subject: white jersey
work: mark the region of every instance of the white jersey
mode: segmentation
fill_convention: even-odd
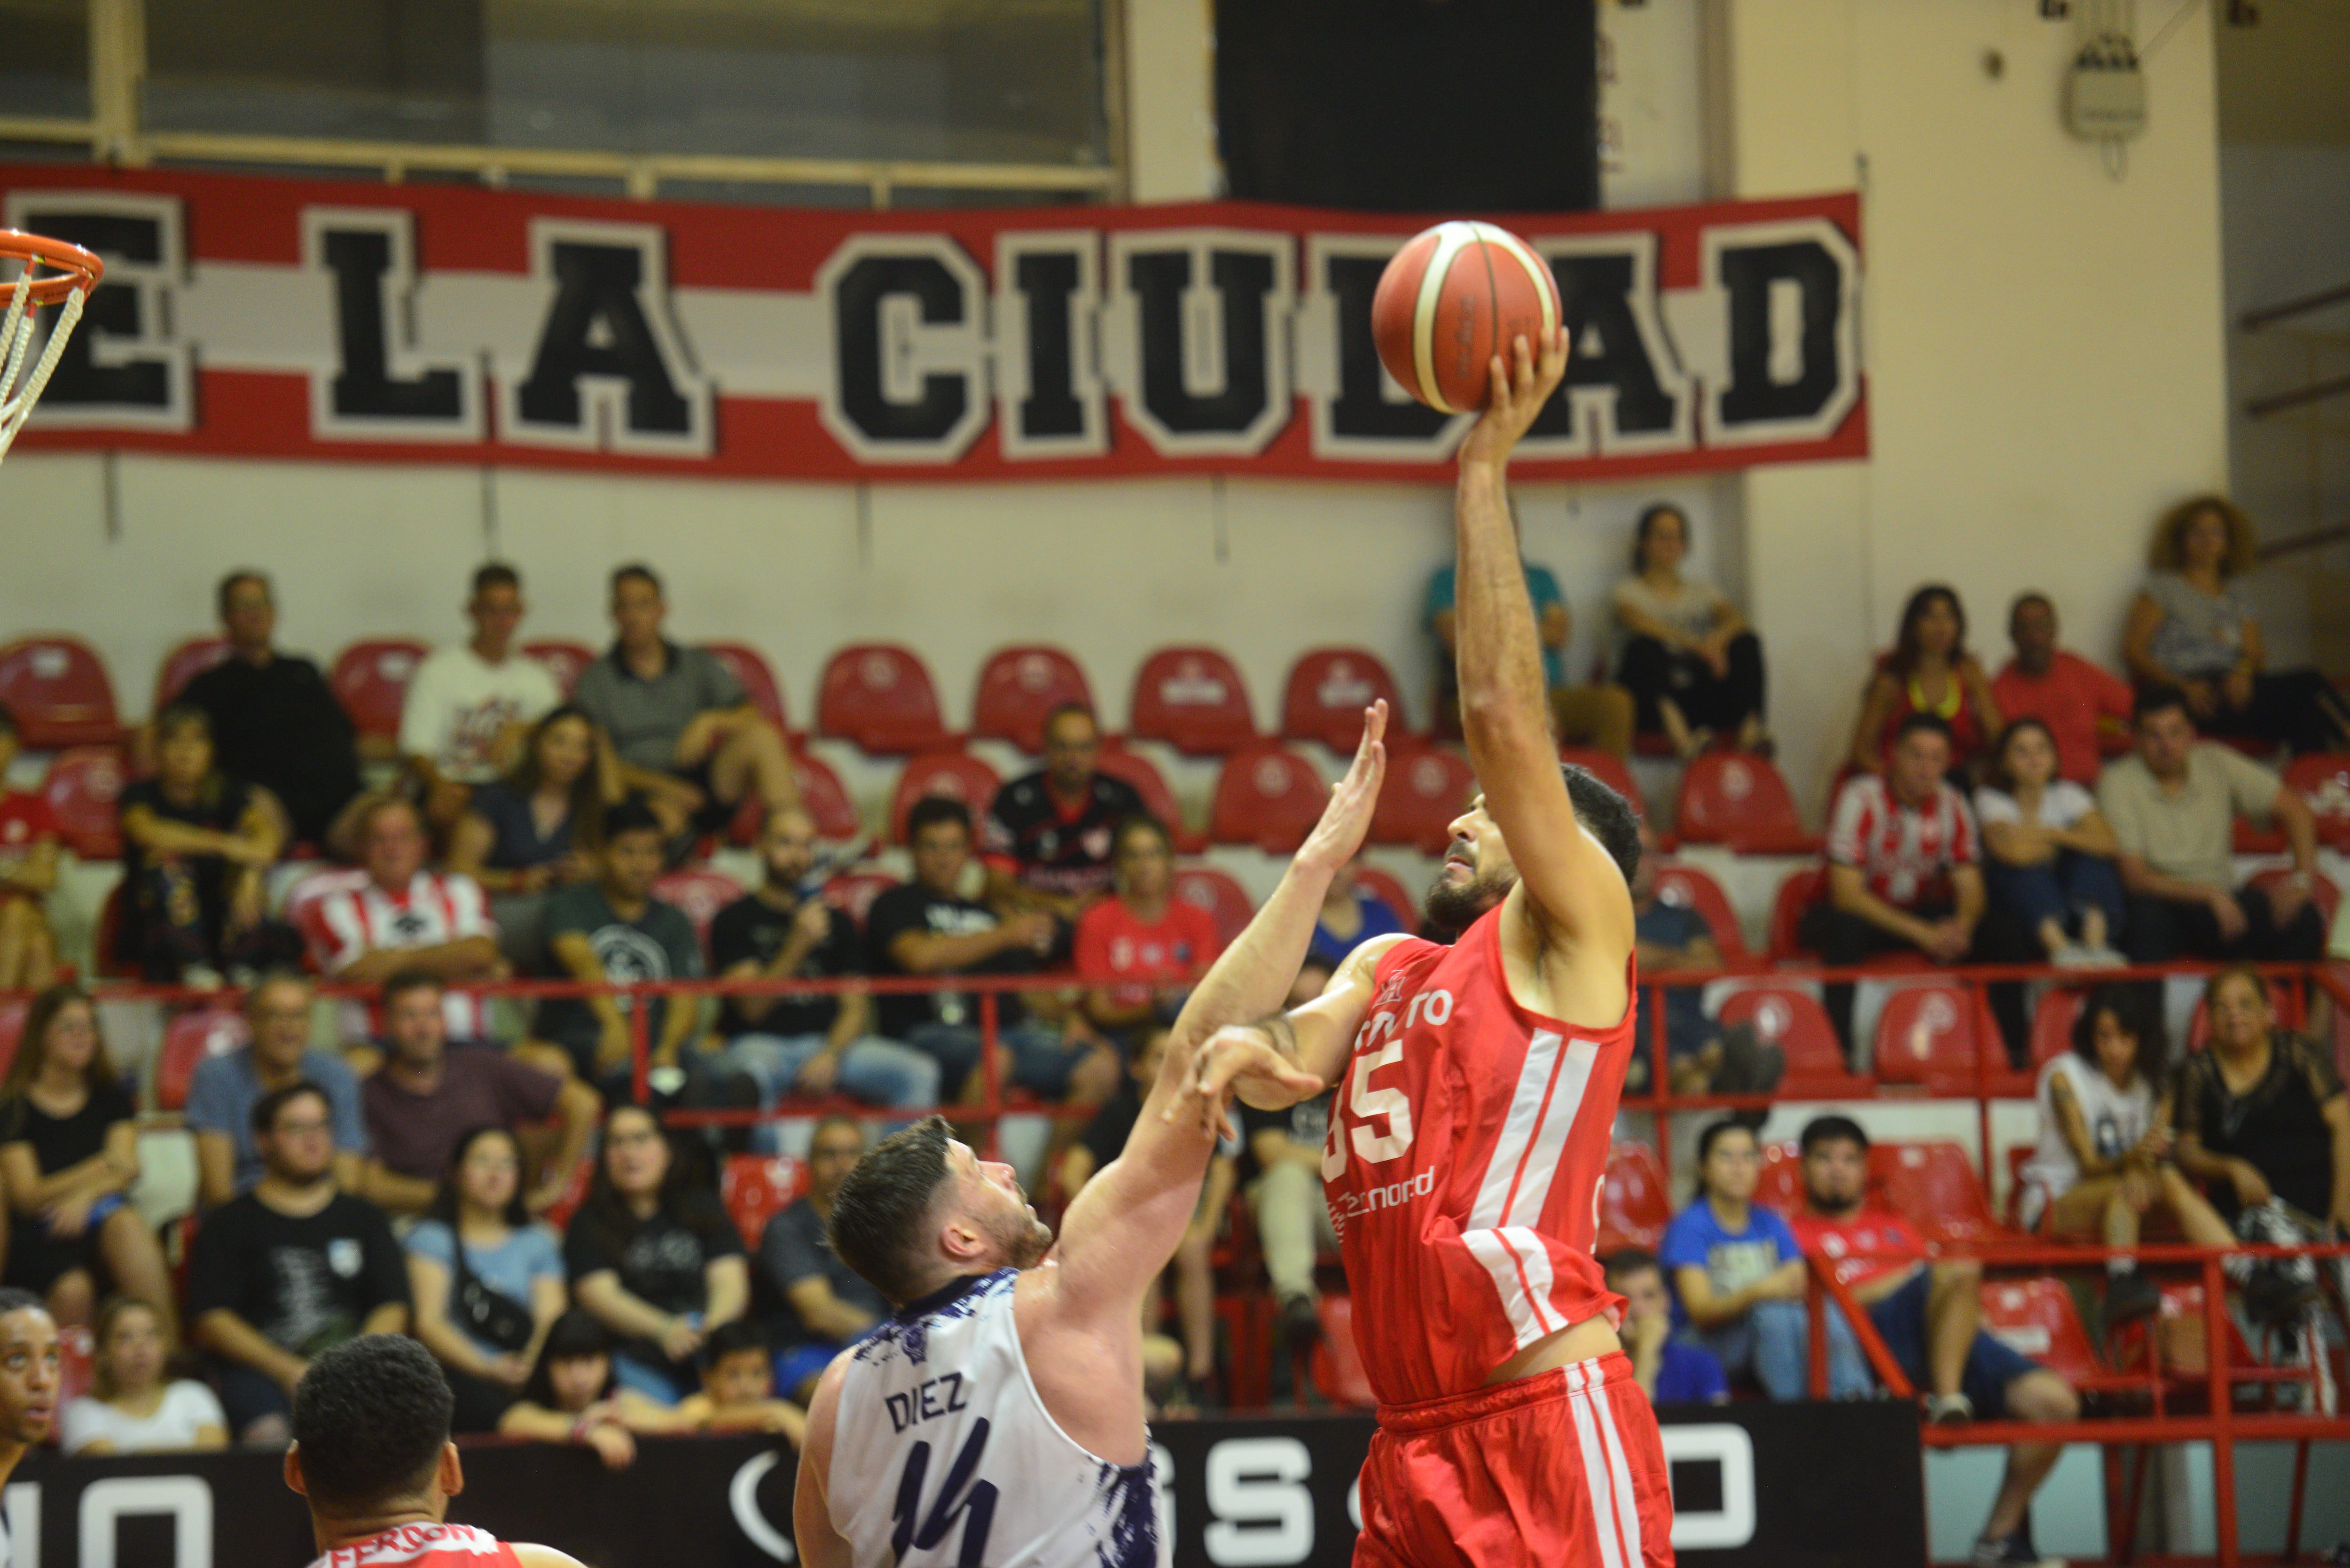
[[[840,1387],[827,1488],[830,1518],[858,1563],[916,1568],[1149,1568],[1161,1562],[1150,1465],[1116,1466],[1080,1448],[1048,1414],[1028,1373],[1014,1314],[1017,1270],[963,1280],[895,1314],[854,1348]]]
[[[2114,1158],[2138,1144],[2151,1125],[2155,1102],[2154,1088],[2140,1075],[2128,1089],[2117,1088],[2099,1066],[2070,1050],[2050,1059],[2041,1072],[2035,1093],[2041,1124],[2040,1146],[2020,1173],[2023,1188],[2021,1217],[2027,1227],[2036,1229],[2047,1206],[2081,1180],[2080,1166],[2055,1115],[2052,1085],[2060,1075],[2070,1089],[2095,1152],[2102,1158]]]

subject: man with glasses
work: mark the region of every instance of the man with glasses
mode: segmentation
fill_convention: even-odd
[[[368,1147],[361,1092],[358,1076],[338,1054],[311,1048],[313,994],[309,981],[288,969],[267,972],[246,995],[245,1009],[253,1043],[235,1050],[208,1056],[195,1068],[183,1113],[195,1140],[201,1207],[215,1209],[260,1181],[265,1168],[251,1127],[254,1108],[265,1096],[304,1081],[317,1086],[332,1106],[338,1186],[355,1192]]]
[[[982,850],[989,870],[992,900],[1010,908],[1045,910],[1062,923],[1064,949],[1069,926],[1111,886],[1113,837],[1119,824],[1148,811],[1138,791],[1125,781],[1097,771],[1100,737],[1095,715],[1083,704],[1067,703],[1052,710],[1043,725],[1045,767],[1002,786],[983,826]]]

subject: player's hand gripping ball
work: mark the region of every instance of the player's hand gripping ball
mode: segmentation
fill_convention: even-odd
[[[1375,342],[1383,365],[1397,382],[1419,401],[1447,413],[1477,410],[1487,401],[1490,364],[1496,354],[1509,364],[1513,340],[1522,334],[1537,351],[1560,321],[1561,302],[1551,270],[1523,239],[1489,223],[1453,220],[1416,234],[1390,261],[1380,277],[1371,307]]]

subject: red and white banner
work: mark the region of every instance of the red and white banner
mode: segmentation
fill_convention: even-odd
[[[1419,221],[1244,204],[859,213],[572,199],[448,186],[318,183],[249,176],[0,166],[0,223],[78,242],[104,254],[109,270],[19,448],[130,448],[255,457],[551,464],[740,477],[985,479],[1204,472],[1419,479],[1440,475],[1466,423],[1411,403],[1377,363],[1367,310],[1381,266]],[[1599,478],[1866,455],[1868,433],[1860,348],[1858,197],[1846,193],[1803,199],[1507,220],[1555,269],[1576,348],[1566,385],[1520,450],[1523,476]]]

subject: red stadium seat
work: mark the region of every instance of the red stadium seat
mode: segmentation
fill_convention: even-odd
[[[1873,1144],[1868,1156],[1870,1185],[1881,1203],[1909,1221],[1929,1242],[1978,1244],[2011,1239],[1993,1215],[1976,1167],[1960,1144],[1946,1139]]]
[[[1753,1201],[1790,1217],[1801,1212],[1806,1204],[1798,1144],[1791,1141],[1763,1146],[1762,1152],[1762,1166]]]
[[[1477,785],[1468,761],[1451,750],[1433,748],[1391,757],[1368,833],[1371,843],[1411,846],[1430,855],[1442,855],[1451,840],[1451,824],[1465,811]]]
[[[1728,845],[1740,854],[1800,854],[1816,851],[1820,840],[1804,830],[1785,779],[1769,760],[1749,753],[1710,752],[1692,758],[1684,771],[1675,806],[1675,831],[1682,842]]]
[[[1351,754],[1361,736],[1364,710],[1375,700],[1384,698],[1389,706],[1388,745],[1395,752],[1405,730],[1404,713],[1394,676],[1376,653],[1358,647],[1325,647],[1307,651],[1291,667],[1285,685],[1280,733],[1284,739],[1318,742],[1334,751]]]
[[[976,737],[1007,741],[1030,754],[1042,753],[1044,722],[1053,709],[1070,703],[1094,708],[1089,683],[1072,656],[1059,649],[1042,644],[1003,648],[989,657],[980,671],[974,701],[972,729]]]
[[[57,1325],[59,1364],[56,1397],[62,1404],[89,1395],[93,1389],[95,1375],[95,1343],[91,1328],[87,1324],[69,1324]]]
[[[1721,1005],[1717,1020],[1721,1024],[1751,1023],[1761,1042],[1776,1046],[1783,1053],[1785,1072],[1776,1093],[1784,1099],[1838,1099],[1867,1096],[1874,1089],[1869,1078],[1851,1073],[1833,1026],[1818,999],[1794,985],[1759,984],[1742,987],[1730,994]]]
[[[1114,745],[1105,745],[1097,756],[1097,771],[1132,785],[1141,797],[1145,810],[1169,830],[1180,853],[1192,853],[1204,846],[1204,839],[1186,829],[1179,804],[1161,773],[1145,755]]]
[[[227,639],[214,635],[188,638],[174,647],[159,666],[150,716],[160,715],[197,675],[224,661],[231,654]]]
[[[721,909],[743,895],[743,888],[731,877],[706,867],[684,867],[663,873],[653,885],[653,897],[681,909],[691,923],[706,957],[711,924]]]
[[[2306,753],[2293,758],[2284,770],[2284,784],[2301,794],[2315,817],[2320,842],[2340,851],[2350,852],[2350,753]]]
[[[882,892],[899,884],[898,878],[879,871],[845,871],[833,877],[824,886],[823,896],[827,902],[849,914],[861,929],[873,900]]]
[[[2323,872],[2315,872],[2310,892],[2310,900],[2316,905],[2330,932],[2342,898],[2341,888]],[[2274,867],[2261,871],[2251,878],[2251,885],[2269,893],[2272,899],[2275,896],[2275,888],[2286,882],[2293,874],[2289,867]]]
[[[845,842],[859,838],[863,832],[861,818],[842,781],[829,765],[808,753],[794,751],[792,758],[800,786],[802,806],[814,820],[819,837]],[[754,792],[746,792],[728,828],[728,839],[739,847],[755,845],[766,817],[765,803]]]
[[[205,1059],[236,1051],[251,1042],[246,1020],[240,1011],[224,1007],[209,1007],[178,1013],[168,1023],[155,1060],[153,1093],[157,1109],[177,1113],[184,1108],[194,1073]]]
[[[907,843],[907,817],[916,801],[931,794],[961,801],[971,811],[975,826],[990,807],[1001,783],[996,774],[983,761],[962,752],[944,752],[913,758],[905,765],[893,796],[889,813],[891,843]]]
[[[730,1155],[721,1176],[721,1200],[741,1232],[747,1248],[755,1257],[767,1222],[806,1191],[806,1172],[803,1162],[791,1157]]]
[[[789,730],[782,690],[764,655],[748,644],[738,641],[712,641],[701,645],[723,666],[743,690],[753,706],[780,732],[788,735]]]
[[[1302,756],[1280,745],[1263,745],[1234,753],[1224,764],[1216,786],[1211,815],[1210,837],[1218,844],[1253,845],[1270,854],[1286,856],[1295,851],[1319,818],[1330,790],[1321,774]]]
[[[1980,1287],[1982,1328],[1995,1338],[2054,1372],[2079,1391],[2106,1392],[2135,1388],[2151,1389],[2152,1380],[2143,1373],[2112,1372],[2101,1360],[2079,1316],[2070,1289],[2058,1278],[2044,1275],[2028,1278],[1987,1280]]]
[[[1879,1083],[1919,1085],[1935,1092],[1971,1092],[1978,1085],[1978,1056],[1983,1057],[1994,1093],[2013,1087],[2001,1036],[1982,996],[1952,981],[1902,983],[1888,995],[1878,1019],[1871,1068]]]
[[[819,688],[816,732],[823,736],[846,740],[872,755],[914,755],[949,749],[955,742],[942,722],[935,686],[919,657],[904,648],[889,644],[860,644],[839,649],[828,660]]]
[[[406,689],[418,665],[429,651],[425,643],[409,639],[362,639],[347,647],[337,659],[329,678],[330,688],[361,735],[383,737],[397,736]]]
[[[2031,1064],[2035,1075],[2047,1062],[2073,1049],[2073,1031],[2087,996],[2083,990],[2054,986],[2042,993],[2036,1004],[2031,1026]]]
[[[568,699],[580,674],[598,656],[588,644],[567,639],[545,639],[524,644],[522,655],[544,666],[554,678],[560,691]]]
[[[1657,896],[1660,903],[1692,909],[1705,920],[1716,944],[1726,962],[1736,964],[1747,962],[1751,956],[1744,943],[1736,914],[1719,881],[1694,865],[1665,864],[1657,867]]]
[[[1252,705],[1240,672],[1228,655],[1201,645],[1160,649],[1146,658],[1137,675],[1130,704],[1128,729],[1134,738],[1161,742],[1188,755],[1224,755],[1257,741]]]
[[[28,750],[46,751],[80,745],[109,745],[121,741],[122,730],[107,670],[95,649],[78,639],[62,634],[22,637],[0,648],[0,701],[16,720],[21,743]]]
[[[1621,1140],[1612,1145],[1598,1199],[1597,1252],[1602,1256],[1628,1246],[1654,1251],[1673,1215],[1667,1175],[1651,1145]]]
[[[1774,961],[1782,962],[1807,955],[1799,931],[1804,914],[1825,897],[1826,871],[1825,865],[1799,868],[1787,874],[1775,893],[1768,929],[1768,956]]]
[[[1351,1322],[1351,1300],[1347,1295],[1336,1293],[1321,1296],[1316,1304],[1323,1334],[1311,1356],[1311,1375],[1316,1389],[1332,1405],[1368,1408],[1377,1405],[1378,1398],[1369,1383]]]
[[[85,860],[119,859],[122,847],[118,817],[118,797],[128,782],[120,754],[111,747],[92,747],[68,750],[54,760],[41,791],[58,824],[62,841],[75,855]]]
[[[1180,867],[1175,874],[1174,895],[1208,911],[1215,919],[1221,942],[1230,943],[1247,925],[1254,914],[1254,903],[1238,882],[1227,873],[1207,865]]]
[[[1407,929],[1416,929],[1419,917],[1419,903],[1401,881],[1384,870],[1367,865],[1359,865],[1356,875],[1359,888],[1374,895],[1388,904],[1402,919]]]
[[[1641,794],[1625,761],[1608,753],[1589,748],[1570,746],[1561,748],[1561,761],[1578,765],[1625,797],[1637,812],[1646,815]]]

